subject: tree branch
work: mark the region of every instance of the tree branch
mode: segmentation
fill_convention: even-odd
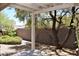
[[[50,16],[53,18],[55,17],[52,15],[52,11],[49,11]]]

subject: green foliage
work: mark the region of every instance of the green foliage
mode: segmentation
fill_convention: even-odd
[[[14,15],[18,18],[19,18],[20,21],[24,21],[26,16],[28,18],[27,21],[26,28],[31,28],[31,13],[23,10],[17,9],[16,10],[16,15]],[[36,19],[36,28],[43,28],[51,26],[50,25],[49,21],[48,20],[44,20],[43,17],[47,17],[48,13],[42,13],[44,14],[39,14],[39,16],[37,16],[41,19],[40,20]],[[47,22],[46,23],[46,21],[47,21]]]
[[[36,28],[52,28],[52,24],[53,24],[52,19],[49,18],[51,18],[48,12],[45,13],[41,13],[38,15],[38,17],[37,17],[38,19],[36,19]],[[70,9],[65,9],[65,10],[57,10],[57,20],[59,21],[58,17],[60,17],[61,16],[62,17],[63,16],[63,18],[62,18],[62,24],[64,24],[65,26],[69,26],[70,25],[70,21],[71,21],[71,10]],[[16,12],[17,12],[16,17],[20,19],[20,21],[24,21],[25,20],[24,18],[25,18],[25,16],[29,17],[29,19],[27,19],[27,24],[26,24],[26,27],[31,28],[31,16],[30,16],[30,12],[27,12],[28,11],[20,10],[20,9],[16,9]],[[69,13],[67,13],[66,15],[64,15],[66,12],[69,11]],[[76,25],[76,21],[74,20],[75,23],[74,24],[74,26]],[[56,22],[56,26],[58,26],[59,24]],[[52,13],[53,14],[53,13]],[[64,15],[64,16],[63,15]]]
[[[0,44],[21,44],[21,38],[19,37],[11,37],[7,35],[3,36],[1,36],[0,39]]]
[[[12,31],[7,34],[7,35],[12,36],[16,36],[16,31]]]
[[[17,19],[18,17],[20,21],[24,21],[26,16],[29,16],[30,14],[31,13],[23,10],[21,10],[16,8],[16,15],[15,15]]]
[[[7,33],[7,34],[12,32],[14,30],[13,27],[14,21],[11,20],[2,13],[0,13],[0,29],[4,29]]]
[[[31,28],[31,19],[29,19],[28,18],[27,23],[25,26],[29,28]]]

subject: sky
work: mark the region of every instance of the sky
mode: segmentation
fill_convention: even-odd
[[[3,13],[10,19],[15,21],[16,25],[23,25],[23,22],[19,21],[19,19],[13,16],[16,14],[15,8],[11,8],[7,7],[5,9],[1,11]]]

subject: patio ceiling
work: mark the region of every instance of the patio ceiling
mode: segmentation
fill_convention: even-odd
[[[5,8],[10,4],[7,3],[0,3],[0,11]]]
[[[73,3],[13,3],[12,5],[12,3],[8,6],[16,8],[23,10],[29,11],[35,13],[33,14],[43,13],[41,12],[46,12],[54,10],[62,9],[67,8],[71,8],[73,6],[78,6],[79,4],[75,3],[77,4]]]
[[[79,4],[77,3],[0,3],[0,10],[1,10],[7,6],[16,8],[27,11],[37,14],[39,13],[46,12],[54,10],[62,9],[67,8],[71,8],[73,6],[78,6]]]

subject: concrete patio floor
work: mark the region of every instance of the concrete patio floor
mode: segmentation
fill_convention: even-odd
[[[36,49],[33,51],[31,51],[31,46],[30,42],[26,41],[24,41],[23,39],[22,44],[18,45],[10,45],[0,44],[0,55],[3,56],[75,56],[76,55],[75,50],[68,49],[64,48],[62,50],[56,49],[58,50],[55,50],[55,46],[48,45],[37,43],[36,45]]]
[[[33,51],[29,50],[27,51],[23,51],[19,53],[17,53],[11,56],[46,56],[48,55],[44,52],[40,53],[42,52],[39,50],[35,50]]]

